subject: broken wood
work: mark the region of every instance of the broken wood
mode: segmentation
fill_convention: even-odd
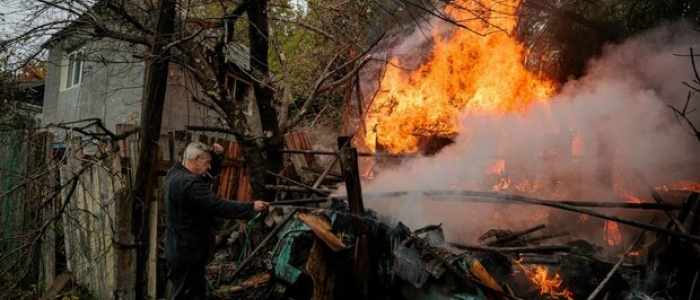
[[[268,273],[259,273],[261,274],[256,274],[232,286],[223,286],[219,287],[218,292],[223,293],[232,293],[256,287],[263,283],[265,283],[269,281],[272,275]]]
[[[461,271],[456,267],[449,261],[439,253],[434,250],[427,242],[412,233],[409,237],[414,243],[422,249],[426,251],[436,258],[440,260],[446,268],[454,274],[465,282],[471,282],[499,296],[501,296],[507,299],[516,299],[521,300],[523,299],[515,297],[493,288],[487,284],[473,277],[465,272]]]
[[[612,215],[605,214],[587,209],[579,208],[570,205],[564,204],[554,201],[543,200],[532,197],[510,194],[500,194],[487,192],[471,191],[451,191],[427,191],[421,192],[427,196],[465,196],[489,198],[501,199],[503,201],[514,201],[524,203],[535,204],[589,215],[598,218],[613,221],[631,226],[648,230],[687,240],[696,243],[700,243],[700,236],[691,235],[637,221],[622,218]]]
[[[341,239],[332,232],[332,227],[330,221],[327,216],[318,214],[298,212],[297,217],[298,219],[312,229],[316,236],[321,240],[332,250],[336,252],[349,249],[350,247],[344,244]]]
[[[577,207],[589,207],[612,208],[636,209],[645,210],[681,210],[683,206],[674,204],[644,203],[631,203],[609,202],[565,201],[541,200],[544,201],[569,205]],[[521,204],[540,205],[537,203],[528,203],[509,201],[505,201],[505,199],[466,198],[464,199],[449,199],[449,201],[469,202],[480,203],[502,203],[506,202],[510,204]],[[403,191],[399,192],[393,192],[373,194],[364,194],[362,198],[369,199],[388,198],[395,197],[412,196],[416,193],[424,193],[412,191]],[[297,191],[303,191],[299,187],[277,186],[270,185],[265,188],[284,190]],[[331,199],[344,200],[348,199],[346,195],[327,197]],[[428,196],[438,196],[439,191],[430,191]],[[317,199],[319,198],[301,198],[296,200]],[[322,190],[330,193],[334,191],[328,190]],[[450,193],[442,196],[453,196]],[[429,199],[432,201],[440,201],[435,199]],[[492,193],[495,195],[502,195],[498,193]]]
[[[637,237],[613,267],[608,273],[598,286],[589,296],[586,300],[593,300],[598,294],[605,286],[615,273],[632,251],[643,238],[647,231],[643,230]]]
[[[525,244],[529,244],[542,241],[545,240],[555,238],[567,236],[570,234],[567,230],[566,232],[562,232],[538,237],[534,237],[521,240]]]
[[[318,174],[322,174],[319,177],[320,181],[318,180],[317,179],[316,183],[320,184],[324,178],[328,176],[333,177],[342,178],[341,174],[336,172],[332,172],[331,170],[334,164],[337,163],[338,158],[333,156],[332,161],[328,163],[327,167],[322,169],[320,168],[313,168],[309,167],[305,168],[304,169],[310,172]]]
[[[449,244],[455,247],[464,250],[475,250],[487,252],[489,251],[502,252],[508,252],[531,253],[535,253],[566,252],[570,252],[571,247],[565,246],[536,246],[514,247],[493,247],[487,246],[467,245],[451,243]]]
[[[284,176],[280,175],[276,173],[265,170],[266,173],[274,176],[281,179],[299,186],[305,189],[306,189],[306,191],[315,193],[324,196],[328,195],[328,193],[322,190],[320,190],[304,184],[300,182]]]
[[[286,200],[270,202],[271,207],[272,206],[276,206],[297,205],[312,204],[323,203],[328,202],[328,198],[322,198],[318,199],[314,199],[294,200]]]
[[[475,277],[485,284],[494,289],[500,292],[504,292],[502,287],[498,285],[496,281],[488,272],[478,259],[473,259],[471,266],[471,271]]]
[[[497,239],[491,242],[487,243],[487,246],[495,246],[515,240],[520,237],[531,233],[545,228],[546,226],[544,224],[540,224],[540,225],[521,231],[510,234],[501,238],[497,238]]]
[[[333,264],[328,261],[331,257],[325,253],[323,243],[319,237],[314,242],[310,251],[308,259],[306,264],[306,268],[313,282],[313,287],[312,300],[330,300],[334,299],[334,295],[336,278],[336,273],[332,268]]]
[[[282,191],[295,192],[308,192],[310,191],[308,186],[306,187],[295,186],[275,185],[271,185],[267,184],[269,185],[265,185],[265,189],[270,190]],[[330,195],[333,191],[334,190],[324,189],[319,189],[317,188],[312,191],[321,195],[326,196]]]
[[[357,150],[354,148],[342,148],[340,157],[343,176],[345,180],[350,212],[356,216],[365,213],[362,197],[362,193],[357,160]],[[355,281],[359,290],[359,299],[368,299],[368,287],[367,282],[369,271],[369,240],[363,223],[358,218],[353,218],[353,227],[356,233],[356,242],[353,272]],[[346,145],[346,140],[342,136],[339,140],[339,147]]]

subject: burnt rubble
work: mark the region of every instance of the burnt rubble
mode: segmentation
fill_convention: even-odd
[[[581,239],[556,245],[553,240],[569,233],[543,233],[545,224],[529,228],[498,229],[488,232],[471,245],[445,241],[442,225],[433,225],[413,230],[401,223],[391,225],[370,211],[361,214],[351,213],[346,202],[336,199],[319,207],[311,206],[289,208],[278,207],[267,219],[273,228],[244,261],[232,265],[231,259],[223,259],[211,264],[208,269],[210,280],[217,287],[212,297],[221,299],[392,299],[688,299],[697,296],[698,255],[694,242],[650,230],[637,231],[637,239],[616,255],[604,254],[600,247]],[[695,235],[700,225],[696,212],[699,203],[698,194],[690,193],[682,206],[689,209],[678,214],[678,220],[687,226],[687,233]],[[359,235],[367,236],[368,256],[366,260],[367,273],[358,278],[357,254]],[[240,241],[245,238],[246,226],[241,226],[223,252],[240,255]],[[673,229],[672,224],[663,228]]]

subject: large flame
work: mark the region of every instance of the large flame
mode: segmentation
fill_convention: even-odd
[[[377,94],[369,106],[365,120],[366,129],[365,144],[372,151],[376,151],[378,145],[393,153],[417,152],[422,137],[449,137],[456,133],[458,113],[466,109],[472,113],[497,115],[512,111],[522,111],[534,103],[547,99],[553,90],[551,83],[538,78],[523,67],[524,48],[510,35],[516,24],[514,13],[520,0],[502,1],[456,1],[446,8],[445,13],[468,29],[458,28],[448,36],[439,35],[437,31],[433,32],[434,44],[430,59],[412,71],[406,71],[401,59],[393,58],[387,68]]]

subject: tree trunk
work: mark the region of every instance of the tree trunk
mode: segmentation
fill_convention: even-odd
[[[149,234],[148,219],[145,215],[149,213],[153,190],[156,184],[156,169],[155,164],[157,159],[158,147],[157,141],[159,140],[168,74],[169,58],[169,52],[167,45],[174,31],[174,21],[176,4],[175,0],[160,0],[157,27],[157,36],[151,52],[153,57],[148,66],[141,116],[140,144],[138,164],[135,179],[135,183],[132,187],[132,232],[136,246],[136,262],[134,295],[136,299],[146,299],[146,293]]]
[[[266,192],[264,187],[266,183],[273,183],[274,178],[266,175],[265,171],[278,172],[282,166],[282,153],[278,151],[282,146],[282,140],[276,111],[273,105],[274,99],[274,94],[270,85],[269,64],[268,66],[269,38],[267,12],[268,0],[252,1],[248,10],[250,44],[250,64],[254,78],[252,81],[253,85],[253,91],[260,116],[262,132],[262,144],[255,140],[239,141],[244,156],[246,160],[246,170],[251,182],[254,199],[272,199],[274,192]]]

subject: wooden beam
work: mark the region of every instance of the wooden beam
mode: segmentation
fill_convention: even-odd
[[[357,161],[357,152],[355,148],[342,148],[340,157],[342,173],[345,180],[348,198],[350,212],[355,215],[359,215],[364,213],[364,207],[362,199],[361,183],[359,176],[359,169]],[[367,282],[369,271],[369,240],[365,230],[364,226],[359,218],[353,218],[353,225],[356,235],[356,243],[353,273],[358,290],[358,299],[368,299],[368,287]],[[341,146],[346,143],[339,143]]]

